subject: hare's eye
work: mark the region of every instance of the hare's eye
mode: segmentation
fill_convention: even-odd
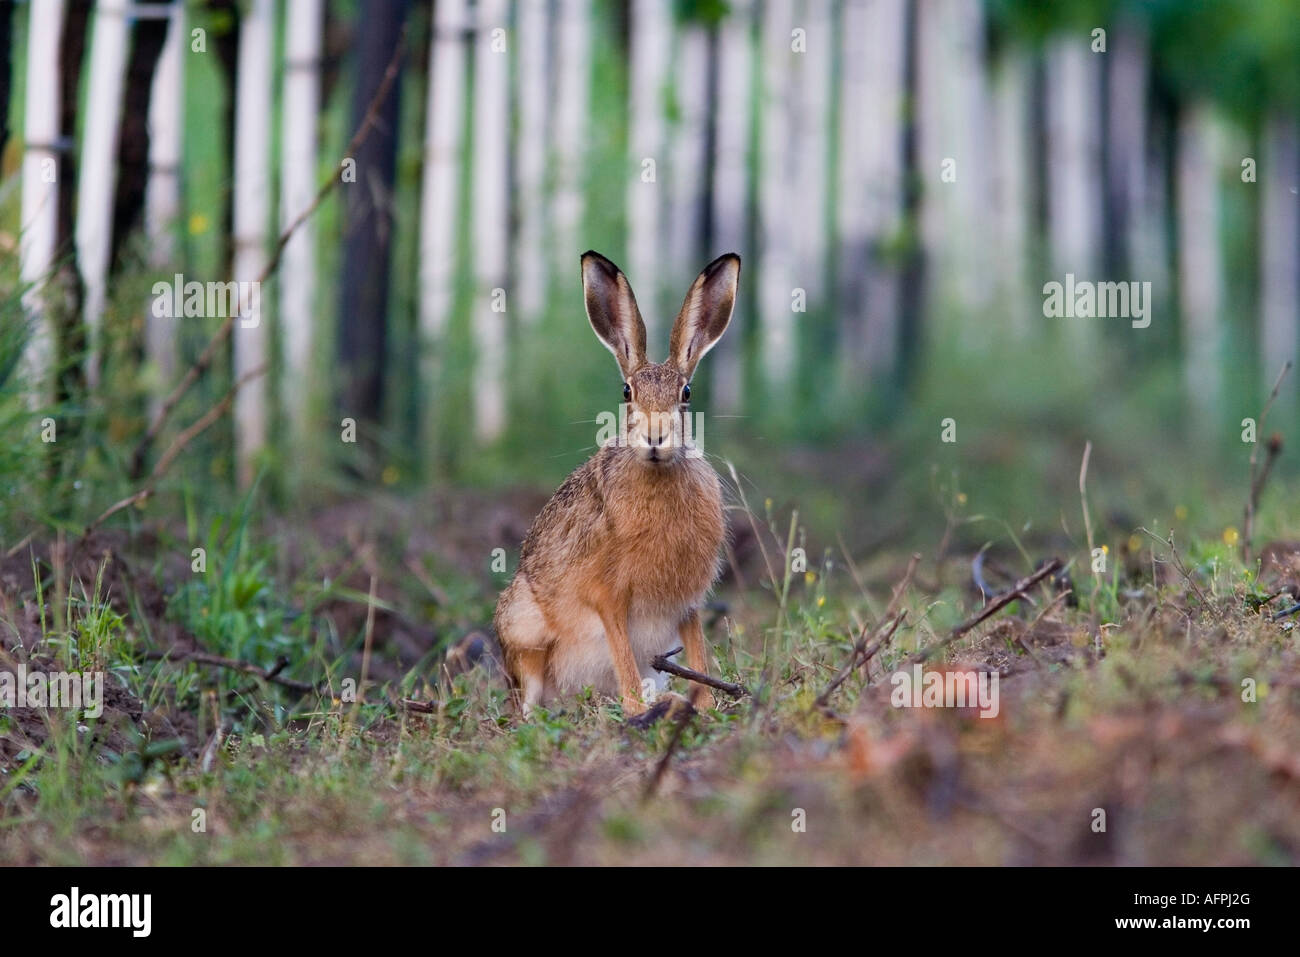
[[[624,387],[623,392],[624,401],[630,401],[631,397],[631,388],[629,383],[625,383]]]
[[[690,386],[688,382],[683,388],[682,393],[682,401],[684,402],[689,401],[691,393]]]

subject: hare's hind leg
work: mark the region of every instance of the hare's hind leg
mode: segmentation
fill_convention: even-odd
[[[528,717],[534,706],[541,704],[544,696],[547,654],[545,650],[530,650],[520,652],[516,661],[516,671],[521,711],[524,717]]]
[[[497,630],[520,708],[525,717],[544,699],[549,646],[546,623],[526,578],[520,574],[503,593],[496,615]]]
[[[704,637],[698,609],[692,611],[678,626],[678,632],[686,654],[688,667],[696,671],[707,674],[709,670],[709,656],[707,643]],[[711,690],[704,685],[693,684],[690,694],[691,703],[699,710],[708,710],[716,707],[716,701]]]

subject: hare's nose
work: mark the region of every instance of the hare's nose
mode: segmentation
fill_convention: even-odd
[[[656,447],[661,446],[664,442],[665,436],[662,431],[652,429],[647,434],[647,442],[652,447]]]

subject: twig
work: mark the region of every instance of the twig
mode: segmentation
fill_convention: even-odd
[[[1259,498],[1273,462],[1281,449],[1281,436],[1274,435],[1268,442],[1268,455],[1263,470],[1257,475],[1257,457],[1259,446],[1258,441],[1253,445],[1249,463],[1249,492],[1244,513],[1242,544],[1242,558],[1244,564],[1250,565],[1255,516]],[[1256,428],[1257,436],[1263,433],[1264,424],[1273,403],[1279,395],[1282,382],[1292,367],[1292,360],[1287,360],[1283,365],[1260,415]]]
[[[379,112],[395,81],[405,53],[407,30],[404,26],[385,74],[361,122],[333,173],[319,188],[313,200],[289,225],[281,234],[264,269],[257,280],[259,284],[268,280],[278,269],[284,250],[294,234],[313,214],[342,179],[342,174],[347,164],[375,127]],[[130,477],[137,480],[143,472],[143,464],[149,448],[179,401],[214,361],[219,349],[232,333],[238,314],[234,313],[226,318],[182,379],[163,402],[133,452]]]
[[[825,708],[830,697],[849,676],[860,667],[865,665],[883,648],[891,641],[898,627],[907,616],[907,612],[903,611],[894,618],[883,635],[869,646],[865,646],[866,630],[854,649],[849,661],[814,702],[817,708]]]
[[[907,613],[896,614],[899,603],[915,572],[921,557],[920,553],[913,553],[903,576],[893,592],[889,605],[877,628],[870,632],[864,627],[847,663],[814,702],[817,707],[824,708],[833,692],[859,667],[865,664],[890,641]],[[868,638],[878,634],[882,635],[868,647]],[[887,632],[883,631],[892,618],[892,623]]]
[[[1300,603],[1296,603],[1291,606],[1272,615],[1271,620],[1273,621],[1277,621],[1295,614],[1300,611]]]
[[[409,711],[420,714],[435,714],[437,709],[436,703],[404,698],[401,702],[404,707]]]
[[[6,552],[5,557],[10,558],[17,554],[24,547],[33,540],[36,533],[33,531],[18,542]]]
[[[272,681],[291,663],[287,655],[280,655],[272,668],[267,671],[265,675],[259,676],[262,680]],[[243,689],[233,688],[228,692],[226,697],[228,702],[233,702],[242,696],[250,693],[257,687],[253,685]]]
[[[1037,668],[1043,668],[1043,662],[1029,645],[1025,638],[1031,636],[1039,623],[1047,613],[1069,597],[1072,592],[1068,589],[1057,595],[1040,610],[1021,635],[1017,636],[1016,640],[1019,645],[1030,657]]]
[[[83,538],[91,533],[112,515],[147,499],[154,492],[156,484],[180,452],[196,437],[218,420],[229,408],[242,385],[266,370],[266,365],[262,364],[246,373],[232,387],[220,401],[194,423],[177,436],[156,464],[148,479],[136,492],[112,505],[88,525],[83,533]]]
[[[1087,439],[1082,457],[1079,475],[1079,488],[1081,499],[1081,504],[1089,553],[1090,557],[1094,547],[1093,529],[1091,525],[1086,488],[1086,480],[1091,450],[1091,441]],[[1097,573],[1093,573],[1095,578],[1099,577]]]
[[[1172,531],[1169,539],[1164,539],[1140,525],[1138,530],[1143,532],[1153,539],[1167,546],[1170,550],[1172,560],[1175,567],[1196,593],[1203,607],[1210,607],[1209,603],[1204,594],[1193,578],[1190,572],[1182,561],[1174,545]]]
[[[647,801],[652,797],[657,789],[670,761],[682,738],[687,726],[695,716],[696,710],[688,705],[683,707],[675,725],[672,737],[664,753],[657,763],[644,791],[642,800]]]
[[[987,551],[991,547],[991,543],[986,543],[977,553],[972,560],[971,565],[972,580],[985,602],[989,600],[996,594],[996,590],[988,583],[984,573],[984,562]]]
[[[652,667],[659,671],[668,673],[711,688],[722,691],[737,698],[750,695],[749,689],[743,685],[725,681],[677,664],[669,660],[670,656],[680,653],[683,649],[678,647],[670,651],[654,657],[652,661]]]
[[[727,461],[727,465],[741,502],[741,506],[747,517],[759,548],[770,580],[773,586],[774,593],[779,586],[763,540],[762,535],[744,494],[742,485],[733,463]]]
[[[439,605],[445,607],[452,603],[445,590],[435,583],[415,557],[411,556],[405,561],[405,566],[424,587]]]
[[[1016,599],[1023,597],[1028,590],[1060,570],[1063,564],[1059,558],[1052,558],[1031,575],[1017,582],[1009,591],[987,604],[977,615],[953,628],[948,636],[939,642],[913,655],[909,662],[914,663],[927,661],[952,642],[997,613]]]
[[[278,673],[285,667],[279,664],[271,671],[248,662],[223,657],[199,651],[177,652],[170,650],[165,652],[153,651],[145,652],[145,659],[168,662],[187,662],[231,669],[303,693],[318,693],[317,686],[285,677]]]

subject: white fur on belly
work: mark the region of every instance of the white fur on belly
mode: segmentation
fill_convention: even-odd
[[[572,695],[589,685],[604,694],[618,698],[620,692],[604,630],[597,615],[589,614],[574,629],[580,640],[558,646],[554,649],[550,663],[551,672],[546,695]],[[653,679],[656,693],[666,688],[669,676],[652,668],[651,662],[654,657],[670,650],[679,644],[676,618],[641,618],[633,618],[629,623],[629,636],[641,679]]]

